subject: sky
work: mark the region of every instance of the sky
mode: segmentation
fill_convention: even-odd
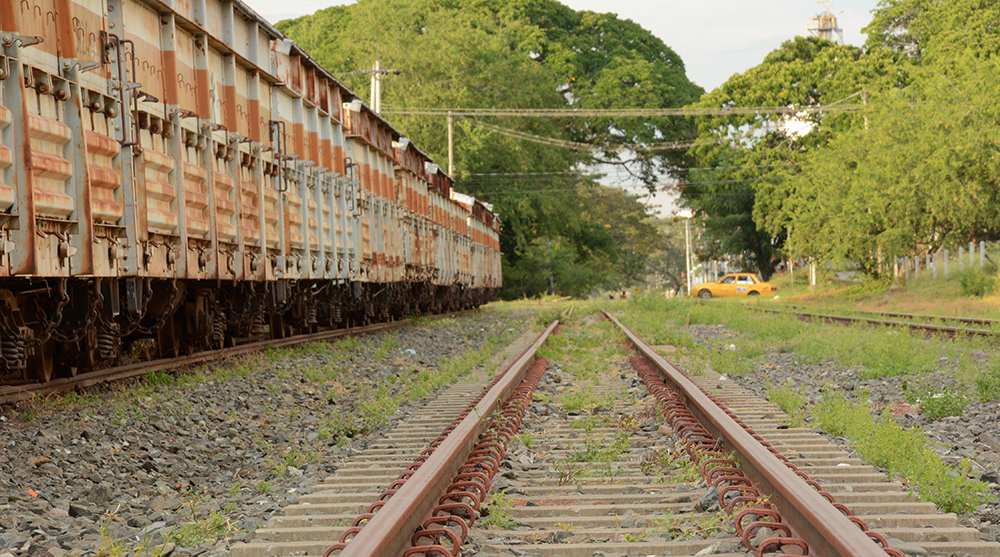
[[[759,64],[767,54],[795,35],[807,36],[807,20],[825,10],[824,3],[806,0],[559,0],[573,9],[616,13],[620,18],[630,19],[650,31],[680,55],[685,64],[689,79],[710,92],[732,76]],[[838,20],[845,43],[861,46],[865,38],[861,31],[871,20],[871,11],[876,8],[879,0],[833,0],[831,7]],[[270,22],[313,13],[330,5],[350,3],[337,0],[243,0]],[[652,203],[664,205],[663,214],[673,210],[667,196],[658,196]],[[614,183],[616,177],[612,176],[602,182]]]
[[[631,19],[657,36],[678,53],[685,63],[689,79],[709,91],[719,86],[731,76],[759,64],[767,54],[795,35],[806,35],[807,19],[825,10],[824,5],[812,0],[559,0],[573,9],[616,13],[620,18]],[[833,0],[832,8],[844,33],[844,43],[860,46],[865,40],[861,31],[871,20],[871,11],[877,6],[878,0]],[[351,3],[337,0],[243,0],[270,22],[306,15],[332,5]]]

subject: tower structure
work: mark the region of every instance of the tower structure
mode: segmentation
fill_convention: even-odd
[[[843,30],[837,26],[837,18],[832,12],[830,0],[823,0],[816,3],[824,6],[825,11],[810,18],[807,24],[807,29],[811,35],[842,44],[843,42]]]

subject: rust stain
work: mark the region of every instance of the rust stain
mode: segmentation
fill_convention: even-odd
[[[257,100],[249,100],[249,136],[253,141],[258,143],[262,141],[262,132],[260,124],[260,102]]]
[[[179,76],[177,64],[176,52],[172,49],[162,51],[162,61],[164,69],[163,72],[165,76]],[[179,79],[164,79],[164,97],[167,104],[175,105],[179,104]]]
[[[332,140],[324,139],[321,143],[321,166],[334,171],[333,148]]]
[[[298,154],[301,156],[306,156],[305,140],[304,125],[301,123],[295,123],[292,127],[293,131],[294,153]]]
[[[196,111],[201,118],[211,118],[210,78],[208,69],[195,69],[195,91],[197,98],[197,104]]]
[[[58,50],[60,56],[70,58],[77,58],[76,38],[72,19],[71,4],[70,0],[56,0],[55,7],[57,22],[57,29],[59,40]]]
[[[321,163],[320,148],[320,143],[319,132],[313,131],[309,133],[309,141],[310,147],[308,155],[309,159],[317,163]]]
[[[2,0],[0,3],[0,30],[17,33],[18,32],[17,17],[17,11],[15,8],[15,0]]]
[[[23,232],[19,242],[21,243],[20,250],[25,256],[21,266],[14,270],[13,274],[33,274],[36,266],[36,257],[35,210],[33,201],[34,191],[34,175],[32,163],[33,158],[32,143],[30,139],[29,118],[25,117],[22,121],[22,137],[26,138],[23,144],[22,154],[26,180],[21,186],[23,190],[23,199],[27,199],[27,203],[19,209],[23,216],[21,226]],[[20,84],[22,105],[21,110],[24,115],[28,115],[27,102],[23,80],[19,80]]]
[[[237,106],[236,89],[235,85],[224,85],[222,89],[224,112],[224,124],[229,130],[236,131],[238,130]]]
[[[340,145],[336,145],[333,149],[334,149],[334,170],[342,175],[345,173],[344,147]]]

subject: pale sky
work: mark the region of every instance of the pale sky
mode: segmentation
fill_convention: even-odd
[[[631,19],[660,38],[680,55],[685,64],[689,78],[709,91],[720,85],[730,77],[760,63],[765,55],[796,35],[807,36],[806,25],[810,17],[823,11],[825,7],[813,0],[559,0],[573,9],[616,13],[620,18]],[[865,41],[861,31],[871,20],[871,11],[878,5],[878,0],[833,0],[832,8],[843,31],[845,44],[861,45]],[[243,0],[272,24],[280,20],[310,14],[331,5],[351,3],[338,0]]]
[[[689,79],[709,91],[724,83],[729,77],[759,64],[768,53],[780,46],[782,42],[798,35],[807,36],[807,19],[824,11],[824,4],[810,0],[559,0],[573,9],[616,13],[620,18],[631,19],[660,38],[683,59]],[[860,30],[871,22],[871,13],[877,6],[879,0],[834,0],[831,7],[838,20],[845,43],[861,46],[866,39]],[[243,0],[272,24],[282,19],[303,16],[332,5],[354,3],[340,0]],[[659,205],[661,214],[671,214],[674,209],[668,193],[661,193],[652,200],[653,205]],[[628,187],[632,182],[629,178],[611,175],[600,181]],[[637,188],[626,188],[636,193]]]

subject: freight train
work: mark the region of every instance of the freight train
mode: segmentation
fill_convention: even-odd
[[[421,150],[292,42],[239,0],[0,0],[0,375],[4,382],[43,381],[113,365],[142,347],[154,357],[168,357],[242,343],[425,313],[474,307],[494,297],[501,283],[499,220],[489,205],[452,191],[453,180]]]

